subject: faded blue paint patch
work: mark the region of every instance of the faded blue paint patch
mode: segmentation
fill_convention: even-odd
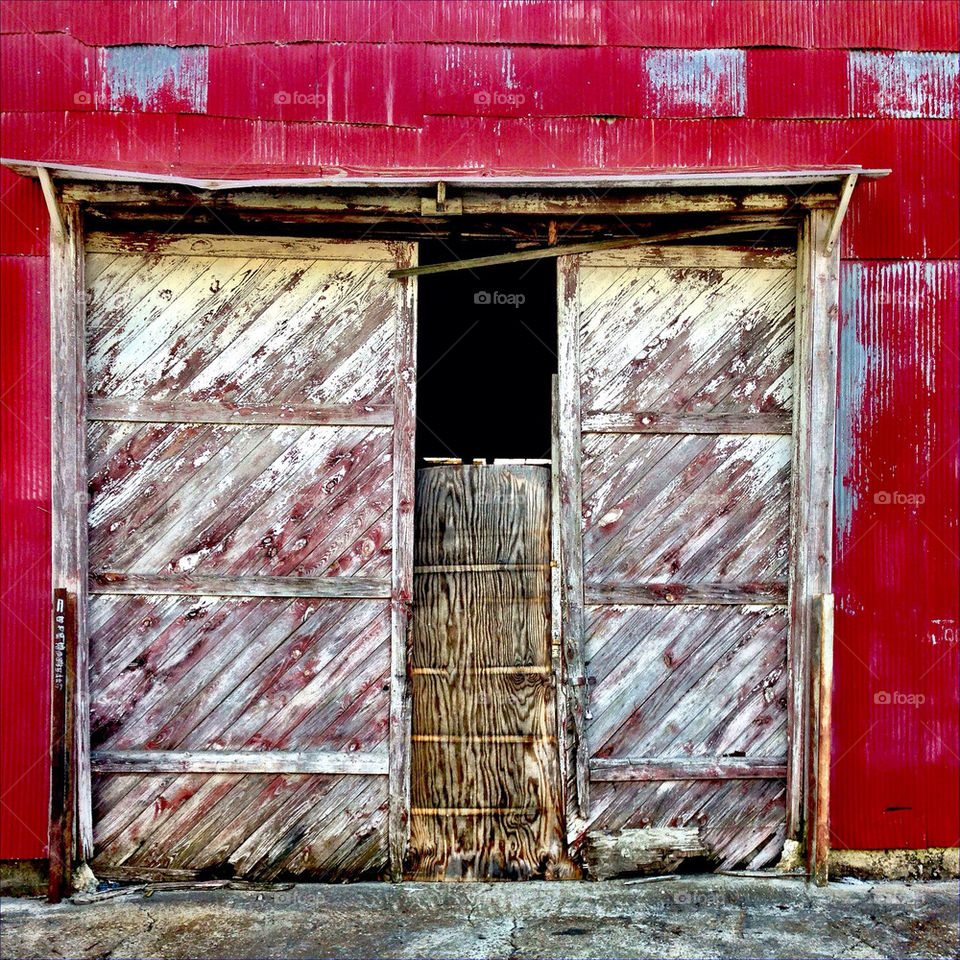
[[[746,97],[745,64],[745,51],[733,49],[705,49],[701,50],[659,49],[648,51],[645,65],[654,101],[651,105],[656,113],[662,114],[673,108],[689,108],[693,114],[712,116],[744,116]]]
[[[838,404],[836,426],[835,511],[835,528],[838,544],[843,545],[851,530],[852,520],[858,505],[858,491],[855,455],[869,367],[877,361],[860,337],[860,326],[863,268],[858,262],[844,262],[841,267],[840,290],[840,324],[838,350]]]
[[[173,47],[158,45],[137,44],[101,48],[98,52],[101,104],[111,110],[175,111],[189,113],[205,113],[207,104],[208,82],[208,52],[206,46]]]
[[[948,119],[957,117],[960,112],[960,59],[957,54],[907,51],[886,52],[850,51],[848,63],[851,112],[853,116]]]

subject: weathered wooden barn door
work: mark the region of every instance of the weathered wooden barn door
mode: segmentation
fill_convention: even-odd
[[[550,541],[550,470],[537,466],[436,466],[418,471],[412,637],[411,841],[409,875],[420,880],[518,879],[557,875],[564,863],[558,796],[556,719],[549,625]]]
[[[95,872],[138,876],[192,874],[343,879],[380,876],[387,870],[389,847],[397,864],[405,839],[403,686],[405,619],[412,570],[413,288],[387,278],[388,270],[413,263],[414,245],[171,235],[142,242],[94,233],[86,250],[89,491],[90,665]]]
[[[663,869],[674,869],[685,855],[702,855],[716,868],[759,867],[777,859],[784,842],[787,729],[788,553],[791,488],[795,262],[794,253],[691,246],[606,252],[560,259],[559,274],[562,490],[568,687],[576,739],[570,765],[570,838],[601,873],[616,865],[618,843],[633,857],[649,837]],[[621,833],[650,827],[669,832]]]

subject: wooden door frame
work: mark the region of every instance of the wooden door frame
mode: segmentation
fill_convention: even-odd
[[[826,783],[815,793],[817,699],[810,694],[819,662],[815,598],[830,591],[832,533],[839,226],[848,201],[853,167],[792,176],[771,174],[579,179],[574,181],[544,178],[463,179],[464,209],[486,214],[563,215],[579,209],[604,214],[699,214],[749,210],[768,218],[799,217],[794,431],[794,476],[804,478],[793,489],[789,707],[788,838],[801,839],[804,825],[824,816]],[[145,176],[98,171],[78,178],[75,167],[56,171],[60,191],[49,200],[60,221],[50,235],[52,585],[76,596],[74,729],[68,732],[76,785],[73,798],[75,859],[80,863],[93,856],[88,649],[85,612],[87,601],[87,497],[85,359],[84,207],[124,211],[133,220],[206,202],[247,215],[254,224],[291,210],[317,224],[347,217],[380,220],[387,209],[411,219],[430,214],[418,196],[427,180],[416,177],[384,192],[382,180],[364,183],[365,193],[343,193],[342,181],[330,191],[290,191],[283,182],[239,186],[228,196],[222,183],[215,194],[199,185],[173,186]],[[407,320],[398,354],[395,453],[403,477],[395,487],[395,543],[391,654],[389,851],[391,878],[399,879],[408,836],[410,703],[407,636],[412,570],[416,323],[416,281],[405,277],[401,305]],[[573,589],[566,591],[561,666],[575,694],[569,698],[575,729],[582,731],[586,681],[582,667],[582,570],[570,515],[579,515],[579,486],[560,484],[560,561]],[[560,458],[570,471],[579,469],[579,456],[570,445],[570,430],[579,425],[579,407],[570,384],[560,383]],[[576,750],[578,801],[588,806],[589,777],[582,751]],[[576,349],[564,327],[563,300],[558,298],[559,351]],[[570,290],[570,277],[559,261],[560,297]],[[38,176],[36,165],[9,162],[18,173]],[[565,188],[544,196],[543,186]],[[886,173],[856,169],[863,177]]]

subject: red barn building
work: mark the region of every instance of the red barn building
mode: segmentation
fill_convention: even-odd
[[[169,869],[342,878],[396,875],[551,875],[603,862],[608,838],[652,826],[700,834],[690,851],[715,866],[769,866],[791,838],[827,850],[839,851],[941,851],[958,847],[958,19],[948,0],[323,0],[2,0],[3,527],[2,860],[63,860],[60,842],[108,876]],[[556,532],[530,566],[560,562],[553,635],[563,649],[476,670],[555,673],[558,693],[536,701],[536,726],[462,733],[423,724],[441,662],[402,645],[417,578],[454,562],[413,541],[414,439],[419,455],[554,459]],[[461,280],[478,304],[542,305],[522,321],[542,343],[559,334],[559,357],[534,399],[519,394],[490,416],[542,409],[544,429],[522,450],[440,443],[414,428],[413,377],[424,408],[444,414],[425,374],[456,344],[442,339]],[[516,763],[548,782],[529,823],[532,864],[512,869],[470,847],[471,819],[517,801],[506,753],[491,760],[502,781],[475,814],[465,794],[421,782],[447,762],[424,743],[560,741],[559,755]],[[486,377],[525,380],[520,346],[458,360],[475,396],[452,373],[441,387],[457,410],[494,402]],[[54,662],[53,590],[80,606],[67,621],[66,702]],[[417,265],[494,255],[496,272],[390,278]],[[310,524],[310,505],[340,484],[324,521],[338,532],[360,517],[354,541]],[[176,539],[236,513],[234,526],[193,543]],[[648,478],[686,443],[691,452],[655,489]],[[550,373],[560,373],[554,454],[550,452]],[[527,275],[512,265],[521,251],[549,251]],[[193,322],[165,327],[163,293]],[[830,605],[833,596],[833,668],[821,661]],[[220,496],[224,488],[265,491],[256,505]],[[503,557],[469,553],[475,564],[507,569]],[[310,537],[337,542],[314,564]],[[644,528],[678,519],[644,548]],[[458,776],[487,762],[458,758]],[[459,826],[436,828],[444,808]]]

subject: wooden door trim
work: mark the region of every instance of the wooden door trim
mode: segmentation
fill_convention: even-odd
[[[394,883],[401,880],[409,840],[411,697],[409,629],[413,592],[416,387],[417,278],[401,279],[401,305],[396,321],[394,385],[393,518],[393,593],[391,603],[391,657],[389,721],[389,802],[388,828],[389,872]],[[418,245],[412,242],[394,244],[398,266],[415,266],[418,260]]]
[[[72,729],[63,730],[63,738],[70,740],[74,756],[76,793],[66,801],[73,809],[73,851],[78,861],[88,860],[93,851],[90,747],[89,648],[85,613],[87,596],[87,491],[85,337],[84,237],[81,210],[76,203],[62,203],[63,233],[50,232],[51,468],[51,581],[53,590],[62,589],[74,600],[75,675]]]
[[[831,593],[832,566],[838,322],[839,310],[839,245],[826,250],[833,219],[831,211],[812,211],[802,221],[798,238],[797,303],[795,330],[792,489],[791,515],[790,624],[788,647],[788,725],[787,838],[797,840],[811,832],[813,821],[814,778],[811,765],[811,743],[817,716],[811,689],[814,663],[819,663],[820,636],[815,610],[818,595]]]

